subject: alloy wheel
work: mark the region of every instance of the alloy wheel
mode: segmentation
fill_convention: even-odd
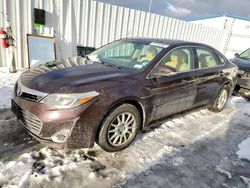
[[[136,131],[136,120],[134,116],[134,115],[128,112],[124,112],[116,116],[109,126],[108,131],[108,142],[113,146],[120,146],[129,142],[135,133]]]

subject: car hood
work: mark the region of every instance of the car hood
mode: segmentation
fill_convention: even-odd
[[[21,75],[21,83],[25,86],[31,89],[46,93],[77,93],[95,90],[99,90],[108,87],[112,87],[126,83],[129,83],[130,76],[133,72],[126,69],[121,69],[98,63],[81,58],[78,58],[73,61],[69,59],[66,61],[56,62],[52,62],[32,68]]]
[[[242,59],[237,57],[233,59],[232,62],[238,66],[241,70],[248,71],[249,73],[250,69],[250,61],[248,60]]]

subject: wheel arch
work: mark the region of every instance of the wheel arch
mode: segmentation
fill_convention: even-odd
[[[140,130],[142,130],[144,128],[146,116],[145,110],[144,106],[140,100],[141,99],[139,99],[135,97],[128,97],[117,101],[111,104],[108,109],[106,114],[104,116],[101,122],[99,123],[95,138],[97,139],[99,133],[101,128],[101,126],[104,120],[108,115],[111,111],[120,106],[124,104],[130,104],[136,107],[138,110],[140,114],[141,121]]]
[[[222,84],[221,85],[221,86],[212,100],[213,103],[215,99],[216,100],[217,97],[224,86],[232,87],[232,83],[228,80]],[[230,91],[229,92],[230,94]]]
[[[234,90],[234,86],[235,87],[233,83],[231,83],[233,82],[229,80],[227,81],[223,84],[222,89],[224,86],[228,86],[229,90],[228,93],[229,91],[229,95],[233,95],[232,94]]]

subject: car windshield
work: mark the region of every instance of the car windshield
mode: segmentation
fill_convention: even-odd
[[[239,55],[239,57],[243,59],[250,60],[250,48],[248,49]]]
[[[98,49],[92,53],[88,55],[88,59],[95,61],[111,66],[115,66],[121,68],[127,68],[135,70],[141,70],[148,66],[157,54],[164,48],[162,44],[154,43],[149,43],[138,41],[134,41],[121,40],[114,42],[104,46]]]

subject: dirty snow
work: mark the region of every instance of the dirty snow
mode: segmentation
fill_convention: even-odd
[[[250,148],[249,144],[250,126],[250,102],[240,97],[232,97],[229,102],[227,107],[222,113],[214,113],[205,109],[196,111],[182,116],[173,118],[158,126],[146,129],[143,133],[138,135],[135,141],[130,147],[123,151],[115,153],[107,153],[101,149],[96,145],[92,148],[87,149],[67,151],[50,149],[42,146],[33,141],[19,126],[13,115],[8,111],[9,105],[10,94],[16,79],[21,73],[9,74],[6,68],[0,68],[0,94],[5,99],[0,99],[0,109],[5,108],[0,115],[0,159],[8,153],[13,158],[7,157],[8,160],[0,162],[0,187],[75,187],[110,187],[115,186],[120,187],[167,187],[196,187],[236,187],[243,184],[249,187],[250,163],[241,159],[249,159],[249,154],[246,148]],[[234,157],[236,152],[240,159]]]
[[[250,178],[244,177],[245,176],[240,176],[240,177],[244,183],[245,184],[249,187],[247,188],[250,188]]]
[[[232,179],[232,177],[231,173],[223,169],[222,168],[219,164],[218,166],[217,164],[216,169],[218,172],[227,176],[227,178]]]
[[[176,157],[175,159],[174,157],[173,164],[174,166],[178,166],[182,165],[183,161],[184,163],[184,158],[182,157]]]
[[[179,151],[170,155],[165,155],[156,163],[148,168],[147,170],[128,178],[120,185],[123,187],[134,187],[138,188],[151,187],[167,187],[171,188],[180,187],[214,187],[218,188],[225,187],[245,187],[247,184],[250,173],[250,163],[247,161],[239,159],[235,154],[238,150],[238,145],[250,135],[250,104],[248,100],[240,97],[231,97],[225,110],[220,113],[211,113],[205,109],[198,112],[194,112],[177,119],[179,120],[186,119],[185,124],[179,129],[179,124],[175,122],[173,125],[173,129],[165,136],[176,134],[174,137],[175,141],[170,142],[170,138],[168,145],[174,144],[178,146],[182,145],[181,141],[185,140],[184,147],[178,147]],[[241,177],[245,177],[244,181]]]
[[[207,110],[201,110],[179,118],[175,118],[163,124],[159,128],[149,129],[143,134],[139,134],[135,142],[130,147],[123,151],[115,153],[106,153],[97,146],[88,150],[76,150],[69,152],[59,151],[43,148],[39,151],[35,151],[24,154],[27,157],[20,156],[20,158],[11,162],[11,167],[13,174],[9,174],[9,163],[5,164],[0,171],[2,179],[2,186],[7,187],[11,185],[19,186],[21,181],[24,187],[34,187],[42,185],[58,186],[62,185],[60,180],[64,179],[74,187],[82,186],[91,187],[109,187],[130,178],[135,174],[141,173],[146,170],[151,166],[156,164],[167,155],[168,157],[176,155],[181,150],[182,146],[192,144],[198,140],[202,140],[212,136],[212,133],[225,126],[236,111],[232,108],[227,108],[225,112],[218,115]],[[173,166],[180,166],[185,162],[183,157],[178,156],[173,159]],[[221,123],[214,125],[213,120],[225,118],[225,113],[228,119]],[[191,125],[195,131],[191,134],[187,134],[186,129],[190,129]],[[208,124],[205,126],[200,124],[201,119],[206,120]],[[21,172],[15,173],[20,167],[24,168]],[[87,181],[80,182],[83,178]]]

